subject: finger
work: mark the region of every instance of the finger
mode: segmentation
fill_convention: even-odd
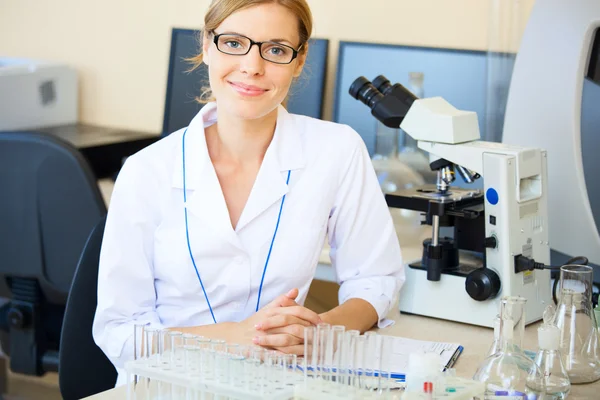
[[[286,354],[295,354],[298,356],[303,356],[304,354],[304,345],[292,345],[294,346],[279,347],[275,347],[274,350],[276,350]]]
[[[273,335],[257,336],[253,338],[253,343],[265,347],[285,347],[297,345],[302,344],[302,340],[294,336],[287,334],[275,334]]]
[[[291,306],[287,307],[283,307],[271,310],[271,316],[284,314],[287,315],[292,315],[296,317],[309,322],[314,325],[317,325],[322,322],[318,314],[313,311],[306,308],[302,306]]]
[[[265,335],[282,334],[288,334],[294,336],[303,341],[304,341],[304,330],[305,326],[296,324],[280,328],[276,328],[264,331],[262,331]]]
[[[296,288],[292,289],[285,295],[289,298],[289,299],[294,300],[296,299],[299,293],[299,290]]]
[[[271,309],[279,307],[287,307],[296,306],[297,304],[294,300],[288,297],[287,294],[283,294],[285,295],[281,295],[276,298],[271,302],[264,307],[266,309]]]
[[[256,329],[261,330],[266,330],[283,327],[296,324],[306,326],[311,326],[310,322],[292,315],[284,314],[278,314],[265,319],[267,320],[262,321],[256,325]]]

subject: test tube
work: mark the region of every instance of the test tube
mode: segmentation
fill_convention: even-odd
[[[145,339],[145,324],[134,324],[133,349],[133,358],[137,363],[141,363],[145,362],[146,354],[144,347]],[[128,391],[128,399],[134,399],[139,398],[142,387],[143,386],[144,378],[136,374],[135,373],[132,380],[128,379],[129,390]]]
[[[148,357],[147,362],[149,366],[156,367],[159,365],[159,358],[158,354],[159,342],[159,330],[150,327],[146,327],[144,331],[145,333],[145,353]]]
[[[283,382],[284,386],[292,386],[296,384],[296,380],[298,375],[296,370],[297,368],[297,356],[294,354],[285,354],[282,356],[283,378]]]
[[[394,351],[394,337],[385,335],[380,336],[382,340],[381,349],[381,359],[379,377],[379,393],[383,394],[387,396],[390,392],[391,380],[391,369],[392,355]]]
[[[329,380],[329,376],[327,367],[328,361],[328,355],[331,351],[329,338],[331,329],[330,325],[325,323],[317,324],[318,348],[317,377],[325,380]]]
[[[184,369],[185,371],[196,375],[199,371],[198,359],[199,355],[199,347],[197,342],[198,336],[191,334],[187,333],[182,336],[184,353]]]
[[[277,354],[273,356],[274,362],[272,365],[272,375],[274,379],[272,381],[274,389],[283,389],[285,386],[285,369],[287,368],[285,359],[284,358],[284,354],[277,353]]]
[[[380,341],[378,341],[378,335],[374,332],[371,331],[365,332],[364,336],[366,340],[366,347],[364,353],[363,366],[364,375],[363,386],[367,389],[373,389],[377,383],[375,377],[375,371],[377,371],[379,367],[378,365],[381,357],[381,348]]]
[[[199,348],[199,372],[204,379],[209,380],[213,379],[213,374],[214,368],[213,361],[212,344],[210,338],[201,337],[197,337],[197,344]]]
[[[240,385],[247,390],[249,390],[255,379],[256,369],[254,366],[253,351],[253,346],[240,346],[240,354],[242,358],[243,356],[241,367],[241,372],[239,373]]]
[[[226,341],[219,339],[212,339],[211,342],[211,347],[214,359],[214,368],[215,378],[218,382],[222,382],[225,378],[227,366]]]
[[[232,383],[237,377],[232,373],[232,369],[237,369],[233,364],[241,363],[241,359],[239,358],[240,348],[240,344],[226,344],[224,351],[225,360],[222,381],[224,383]]]
[[[354,388],[364,388],[364,358],[364,354],[366,346],[366,339],[364,335],[356,337],[355,343],[354,360]]]
[[[179,370],[183,370],[184,366],[184,341],[182,332],[174,331],[169,331],[168,337],[169,345],[170,356],[169,361],[172,369]]]
[[[230,354],[230,364],[229,368],[230,374],[230,378],[231,382],[234,387],[244,387],[247,379],[245,376],[245,370],[246,360],[250,355],[250,346],[239,345],[236,352]]]
[[[264,354],[263,370],[264,372],[264,383],[266,391],[271,391],[277,387],[279,380],[280,376],[279,371],[279,362],[278,358],[280,355],[277,351],[271,350],[266,350]]]
[[[133,359],[137,361],[144,359],[146,356],[143,348],[145,331],[146,324],[134,324],[134,339],[133,337],[134,346]]]
[[[349,330],[344,333],[344,347],[345,349],[342,354],[342,364],[345,369],[345,379],[343,375],[341,384],[353,385],[353,380],[355,372],[354,365],[354,358],[356,343],[356,339],[361,333],[357,330]]]
[[[308,385],[308,380],[314,378],[316,375],[316,369],[318,349],[318,338],[316,335],[316,328],[312,326],[304,327],[304,356],[303,363],[304,383]]]
[[[264,394],[267,385],[266,378],[267,373],[265,364],[266,358],[266,351],[263,347],[254,346],[251,351],[252,357],[252,362],[254,366],[254,381],[248,386],[251,386],[261,394]]]
[[[344,342],[345,326],[340,325],[336,325],[331,328],[331,353],[331,372],[332,380],[339,384],[342,374],[342,355],[345,350],[343,344]]]
[[[158,351],[159,355],[159,364],[161,368],[166,369],[170,369],[171,365],[171,359],[170,361],[171,353],[171,341],[169,333],[171,332],[167,329],[162,330],[158,331],[159,335],[159,341],[158,345],[159,345]]]

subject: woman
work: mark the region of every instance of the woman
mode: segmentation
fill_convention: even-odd
[[[131,355],[133,324],[145,324],[248,344],[252,343],[288,353],[303,353],[303,327],[325,322],[363,331],[383,323],[405,278],[396,233],[367,152],[359,135],[347,126],[290,114],[282,106],[293,80],[300,75],[305,62],[313,20],[306,0],[214,0],[206,14],[202,51],[194,62],[208,64],[213,101],[204,106],[188,127],[174,133],[129,158],[120,172],[111,201],[100,258],[98,305],[93,328],[94,339],[119,370]],[[320,316],[303,307],[326,235],[331,246],[331,259],[340,285],[339,306]]]

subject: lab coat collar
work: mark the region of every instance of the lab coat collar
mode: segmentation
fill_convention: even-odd
[[[217,118],[216,103],[206,104],[191,122],[185,135],[185,184],[188,194],[186,206],[193,213],[214,228],[230,235],[231,241],[239,245],[237,236],[231,227],[228,211],[217,176],[209,156],[205,136],[205,128],[215,123]],[[283,106],[279,106],[275,133],[265,155],[251,193],[236,227],[237,233],[267,209],[282,198],[289,190],[286,181],[288,170],[293,175],[295,170],[303,168],[306,164],[301,137],[302,131],[295,126],[295,118],[287,112]],[[179,146],[182,151],[177,152],[176,163],[172,180],[173,187],[183,189],[183,146]]]

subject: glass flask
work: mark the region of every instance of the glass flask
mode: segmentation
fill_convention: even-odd
[[[487,357],[494,355],[496,353],[501,350],[500,331],[500,314],[499,316],[498,314],[494,320],[493,330],[494,328],[494,339],[492,344],[490,348],[487,353]]]
[[[592,294],[593,272],[592,267],[583,265],[566,265],[561,267],[560,278],[560,299],[551,323],[560,329],[560,353],[569,377],[571,384],[588,383],[600,379],[600,366],[598,330],[595,315],[592,308]]]
[[[571,387],[569,378],[561,357],[559,349],[560,345],[560,330],[557,326],[549,324],[544,324],[538,328],[538,335],[539,349],[535,357],[534,362],[539,367],[542,377],[538,382],[533,375],[527,384],[534,390],[543,393],[539,398],[547,400],[561,400],[566,399]]]
[[[485,359],[480,365],[473,379],[485,383],[485,399],[493,399],[499,396],[517,396],[525,397],[531,395],[537,395],[541,392],[536,390],[534,382],[543,380],[538,366],[522,352],[521,344],[523,339],[525,323],[525,309],[526,299],[518,296],[506,296],[501,299],[500,320],[500,337],[501,347],[499,351]]]

